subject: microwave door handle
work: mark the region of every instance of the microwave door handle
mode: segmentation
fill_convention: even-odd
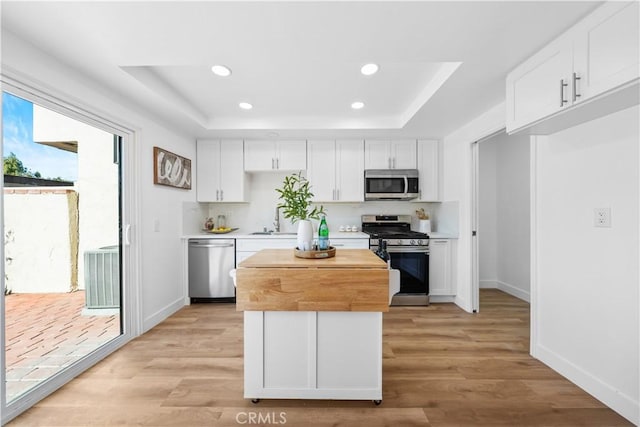
[[[404,194],[406,195],[408,192],[408,179],[406,175],[402,178],[404,178],[404,190],[405,188]]]

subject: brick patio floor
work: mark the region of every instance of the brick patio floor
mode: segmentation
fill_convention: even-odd
[[[10,294],[5,297],[6,359],[6,380],[7,402],[68,366],[120,334],[120,315],[93,315],[97,311],[83,314],[85,303],[85,291],[76,292],[59,294]]]

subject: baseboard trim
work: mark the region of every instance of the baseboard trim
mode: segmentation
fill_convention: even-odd
[[[150,316],[144,319],[143,324],[143,333],[148,331],[175,313],[180,309],[185,306],[185,302],[183,297],[181,297],[176,300]]]
[[[492,280],[479,280],[479,288],[482,289],[494,289],[498,288],[498,281],[494,279]]]
[[[527,302],[530,302],[530,293],[519,288],[515,286],[498,280],[497,283],[497,288],[502,291]]]
[[[597,399],[628,420],[638,426],[640,419],[640,407],[639,403],[632,400],[632,398],[622,393],[614,387],[608,384],[577,366],[568,360],[542,345],[538,344],[536,350],[536,354],[538,359]]]

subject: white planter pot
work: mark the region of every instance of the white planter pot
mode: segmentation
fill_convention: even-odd
[[[312,224],[310,220],[301,220],[298,222],[297,239],[297,245],[298,249],[303,250],[310,250],[313,242],[313,228]]]

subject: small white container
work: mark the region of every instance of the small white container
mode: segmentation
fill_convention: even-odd
[[[348,226],[345,227],[345,231],[347,232],[351,232],[351,226],[346,225]]]

